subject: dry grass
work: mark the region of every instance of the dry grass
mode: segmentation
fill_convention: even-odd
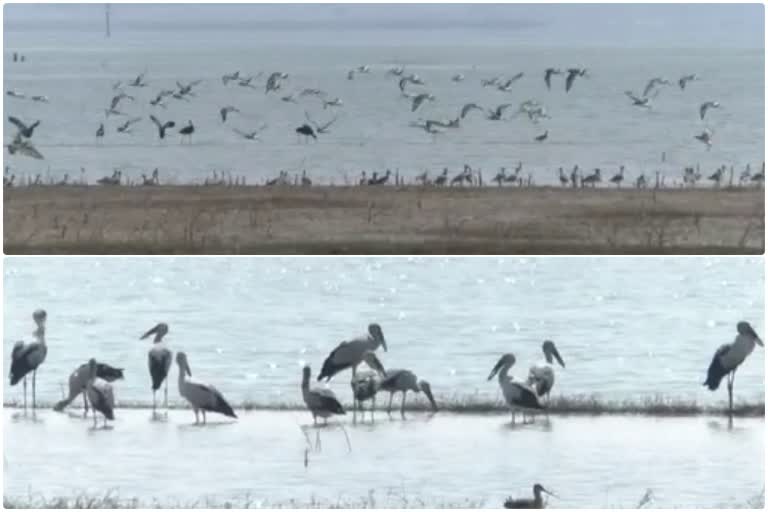
[[[575,190],[546,187],[501,189],[493,188],[346,187],[272,188],[251,186],[229,187],[173,186],[102,188],[47,186],[4,190],[5,254],[53,253],[76,254],[293,254],[480,254],[503,253],[528,254],[659,254],[762,253],[764,248],[764,189],[624,190],[607,189]]]
[[[633,400],[606,400],[596,395],[575,395],[571,396],[553,396],[548,409],[549,414],[558,415],[641,415],[679,417],[705,415],[720,415],[727,414],[727,405],[701,405],[694,401],[667,397],[659,395]],[[491,399],[478,395],[457,395],[446,397],[436,397],[440,411],[460,414],[507,414],[508,408],[501,400]],[[300,402],[259,402],[248,401],[232,405],[237,409],[249,411],[305,411],[305,405]],[[763,401],[750,403],[737,401],[734,405],[734,417],[765,417],[765,405]],[[405,411],[416,412],[430,412],[430,404],[420,397],[409,397]],[[119,401],[116,407],[124,409],[151,409],[151,403],[140,401]],[[187,405],[180,402],[171,402],[168,406],[172,409],[188,409]],[[45,409],[53,408],[53,403],[38,402],[38,407]],[[5,402],[4,407],[16,408],[21,405],[16,402]],[[352,403],[347,403],[344,407],[352,411]],[[385,410],[385,406],[380,403],[376,410]],[[77,409],[77,401],[71,406]],[[366,408],[370,407],[370,403],[366,403]],[[400,410],[398,405],[393,408]]]

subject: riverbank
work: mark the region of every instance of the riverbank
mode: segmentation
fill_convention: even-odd
[[[605,188],[572,190],[549,187],[511,188],[338,187],[178,186],[146,187],[47,186],[4,189],[5,254],[464,254],[762,254],[764,241],[764,192],[763,188],[638,190]]]

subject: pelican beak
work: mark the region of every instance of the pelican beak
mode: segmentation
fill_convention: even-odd
[[[141,340],[145,339],[150,336],[156,333],[159,327],[159,324],[149,330],[140,337]]]
[[[421,389],[427,397],[430,403],[432,408],[432,412],[438,412],[438,407],[432,393],[430,384],[423,380],[420,384]]]

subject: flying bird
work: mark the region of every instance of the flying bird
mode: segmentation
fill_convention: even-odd
[[[138,122],[142,119],[141,117],[137,117],[128,120],[117,128],[117,132],[122,133],[131,133],[130,129],[132,125]]]
[[[310,117],[308,112],[305,110],[305,117],[307,120],[314,128],[315,133],[320,134],[325,134],[330,133],[329,129],[336,121],[338,117],[335,117],[326,123],[322,124],[322,125],[317,123]]]
[[[248,140],[258,141],[261,133],[267,128],[267,124],[262,124],[262,126],[256,130],[251,131],[247,132],[242,131],[236,128],[233,128],[233,132],[239,135]]]
[[[700,118],[701,120],[705,120],[704,119],[708,110],[712,108],[719,108],[720,106],[719,102],[715,101],[708,101],[701,104],[699,108]]]
[[[560,75],[564,73],[561,70],[553,68],[547,68],[545,71],[544,78],[547,89],[551,89],[551,77],[554,75]]]
[[[698,76],[694,74],[689,74],[691,75],[686,75],[681,77],[678,81],[678,84],[681,90],[684,90],[688,82],[698,80]]]
[[[412,102],[411,111],[415,112],[424,101],[434,101],[435,97],[428,93],[423,93],[414,97]]]
[[[154,115],[150,115],[150,120],[154,123],[158,130],[158,134],[160,139],[165,139],[165,134],[167,129],[175,127],[175,121],[168,121],[164,123],[159,120]]]
[[[40,124],[40,119],[28,125],[24,123],[20,120],[12,115],[8,117],[9,122],[15,125],[18,130],[18,134],[25,138],[31,138],[36,127]]]
[[[222,122],[226,122],[228,113],[238,113],[240,112],[236,107],[232,106],[225,106],[220,109],[220,114],[222,121]]]
[[[574,82],[577,77],[585,77],[587,74],[587,70],[578,68],[569,68],[567,71],[566,81],[565,86],[566,92],[569,92],[572,87]]]

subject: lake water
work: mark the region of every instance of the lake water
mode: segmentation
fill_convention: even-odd
[[[764,158],[764,49],[706,48],[608,48],[550,47],[516,43],[504,30],[456,29],[419,32],[312,29],[221,30],[200,28],[192,32],[162,28],[131,32],[117,29],[112,39],[105,40],[98,22],[89,31],[19,30],[8,24],[5,31],[4,88],[51,97],[48,104],[5,97],[6,112],[25,120],[42,119],[33,139],[46,160],[6,155],[5,162],[17,176],[41,174],[59,180],[64,174],[93,181],[117,168],[134,181],[157,166],[164,182],[201,182],[215,169],[246,177],[249,183],[260,183],[284,170],[294,174],[306,169],[316,183],[356,182],[361,170],[395,170],[408,179],[428,168],[434,177],[444,166],[457,173],[465,163],[482,170],[488,184],[500,166],[513,167],[520,161],[537,184],[555,183],[558,166],[569,170],[577,163],[585,172],[599,166],[608,178],[624,164],[630,181],[643,172],[652,180],[656,170],[679,182],[682,166],[700,163],[705,177],[721,164],[735,167],[736,177],[748,163],[757,172]],[[475,101],[487,109],[509,102],[516,106],[531,98],[545,105],[552,118],[535,125],[521,117],[499,123],[486,120],[482,112],[471,112],[460,128],[435,137],[408,125],[418,119],[453,119],[463,104]],[[108,118],[104,140],[98,144],[94,135],[114,93],[112,83],[128,81],[145,71],[148,87],[125,89],[137,99],[119,106],[128,115]],[[409,101],[401,97],[396,78],[384,74],[397,64],[420,76],[427,84],[412,91],[429,91],[437,98],[412,114]],[[640,94],[650,78],[658,76],[674,81],[656,97],[653,111],[632,107],[624,91]],[[191,102],[169,99],[167,110],[148,105],[161,89],[202,79]],[[545,88],[542,72],[548,67],[588,67],[591,78],[578,80],[566,95],[563,76],[554,78],[552,91]],[[305,110],[319,123],[338,117],[336,124],[314,144],[299,143],[293,129],[305,122]],[[315,87],[343,100],[344,107],[324,109],[316,97],[301,98],[297,104],[282,102],[281,96]],[[509,93],[480,86],[481,79],[525,73]],[[280,94],[264,94],[265,75],[279,70],[290,74]],[[253,82],[257,89],[222,83],[221,75],[237,70],[243,75],[265,74]],[[178,127],[161,143],[148,116],[153,113],[162,120],[174,120]],[[268,125],[260,143],[243,140],[231,129],[254,130],[264,122]],[[177,130],[191,119],[197,128],[191,144],[181,145]],[[698,105],[714,99],[723,106],[708,113],[706,123],[699,120]],[[715,132],[712,151],[693,137],[708,126]],[[117,134],[116,127],[132,116],[141,117],[132,134]],[[222,124],[218,109],[231,104],[242,110]],[[682,91],[675,83],[680,76],[693,73],[701,77]],[[367,64],[372,73],[347,80],[347,70]],[[11,63],[12,49],[28,56],[25,63]],[[533,142],[546,129],[550,133],[546,143]],[[16,129],[5,120],[6,140]],[[450,80],[458,72],[466,77],[460,84]]]
[[[351,506],[403,507],[480,506],[498,509],[506,497],[530,495],[533,482],[540,482],[560,497],[548,502],[556,508],[634,508],[648,488],[654,497],[649,506],[666,508],[741,507],[764,488],[764,420],[736,418],[731,429],[724,418],[558,417],[511,429],[506,415],[412,415],[406,420],[389,420],[380,414],[374,424],[346,425],[349,446],[343,431],[320,429],[320,449],[315,449],[317,431],[307,430],[311,449],[301,427],[312,423],[307,412],[243,412],[238,422],[194,427],[192,411],[171,411],[167,422],[152,421],[148,410],[119,410],[113,430],[90,430],[91,422],[46,410],[36,423],[14,417],[19,412],[6,410],[3,416],[5,451],[4,491],[6,498],[73,496],[102,496],[107,492],[124,499],[137,497],[144,503],[222,506],[226,501],[253,506],[318,504],[326,507],[339,504]]]
[[[196,376],[215,384],[235,405],[248,401],[264,405],[300,403],[300,365],[309,363],[317,373],[327,355],[339,342],[364,333],[369,322],[380,323],[390,351],[378,351],[385,367],[411,369],[431,383],[438,400],[470,395],[492,399],[500,397],[496,383],[485,379],[501,354],[513,351],[518,361],[511,373],[524,378],[530,365],[542,359],[541,342],[554,339],[568,367],[558,370],[554,393],[569,396],[595,394],[605,399],[642,399],[659,395],[713,405],[728,400],[725,385],[714,394],[701,385],[715,348],[734,339],[736,322],[745,319],[765,338],[762,258],[317,258],[5,258],[4,285],[3,365],[7,374],[13,342],[31,339],[33,309],[43,307],[48,311],[48,356],[38,375],[38,397],[48,404],[58,399],[70,372],[91,357],[125,368],[126,379],[116,386],[117,401],[152,403],[146,356],[152,342],[138,338],[160,320],[169,324],[168,347],[186,352]],[[754,402],[764,398],[764,350],[759,346],[738,370],[735,399]],[[350,400],[349,375],[344,372],[330,383],[344,401]],[[5,402],[21,400],[21,387],[4,387]],[[171,397],[177,401],[176,368],[171,371]]]

